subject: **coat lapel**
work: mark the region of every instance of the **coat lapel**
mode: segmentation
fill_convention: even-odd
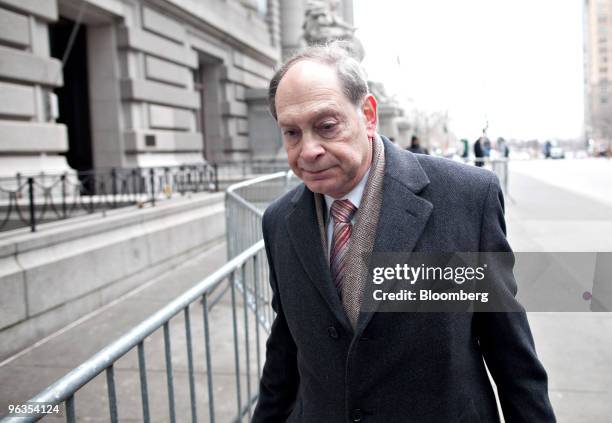
[[[326,302],[337,319],[349,333],[353,331],[332,281],[328,263],[323,248],[315,208],[314,194],[304,186],[292,199],[294,206],[292,211],[287,217],[287,228],[292,244],[305,271]]]
[[[408,253],[413,251],[425,227],[433,209],[433,204],[418,195],[429,183],[429,179],[414,154],[400,150],[383,137],[385,144],[385,176],[384,180],[382,204],[378,224],[377,236],[374,245],[373,254],[388,252],[403,252]],[[362,312],[359,318],[356,331],[357,336],[365,329],[373,316],[375,312]]]
[[[388,252],[412,252],[421,236],[433,209],[433,205],[418,194],[429,184],[429,179],[413,153],[400,150],[382,136],[385,149],[385,173],[383,187],[382,203],[373,250],[373,254]],[[353,330],[333,285],[328,263],[322,245],[316,214],[314,194],[304,186],[296,192],[292,200],[294,207],[287,217],[287,229],[301,265],[337,319],[350,334]],[[355,333],[358,337],[367,326],[376,311],[360,313]]]

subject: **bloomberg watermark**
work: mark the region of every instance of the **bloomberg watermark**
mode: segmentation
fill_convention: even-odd
[[[419,253],[373,253],[367,266],[367,275],[359,275],[364,279],[361,311],[399,312],[456,312],[461,311],[494,312],[546,311],[553,312],[612,312],[612,253],[540,252],[499,253],[495,252]]]

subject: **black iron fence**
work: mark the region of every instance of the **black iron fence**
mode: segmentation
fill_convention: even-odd
[[[146,168],[116,168],[86,171],[75,171],[58,174],[43,173],[32,175],[18,174],[14,177],[0,179],[0,231],[4,231],[28,226],[34,232],[39,224],[131,205],[143,206],[147,204],[154,206],[156,202],[193,192],[213,192],[219,190],[219,183],[217,166],[208,164],[196,164],[170,167]]]

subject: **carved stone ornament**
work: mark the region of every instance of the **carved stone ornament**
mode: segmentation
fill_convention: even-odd
[[[364,56],[364,50],[360,41],[354,36],[355,28],[343,20],[338,11],[340,0],[309,0],[306,6],[305,18],[303,26],[303,39],[307,45],[325,44],[335,40],[341,40],[346,41],[345,47],[357,60],[361,61]]]

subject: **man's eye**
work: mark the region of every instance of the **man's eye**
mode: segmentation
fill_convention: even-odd
[[[325,135],[333,134],[337,129],[338,125],[337,122],[325,122],[320,125],[319,126],[319,131]]]
[[[293,129],[285,129],[284,131],[283,129],[283,134],[285,137],[292,138],[296,137],[298,135],[298,131],[297,131]]]

